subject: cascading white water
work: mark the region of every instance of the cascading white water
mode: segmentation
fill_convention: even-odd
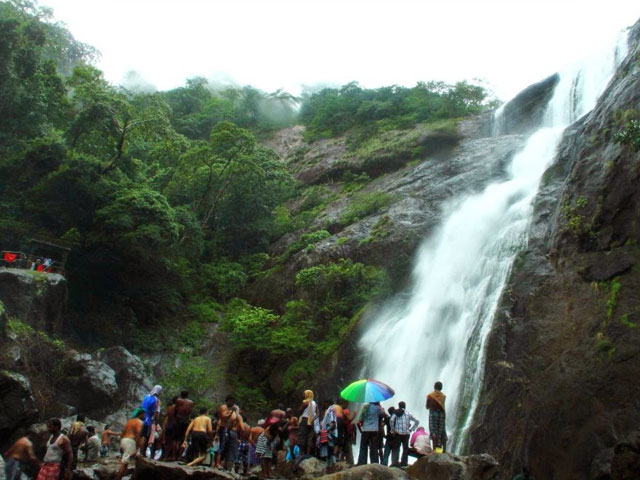
[[[502,179],[491,184],[482,192],[450,203],[445,209],[441,226],[426,239],[418,252],[414,267],[411,291],[388,302],[380,311],[360,340],[360,347],[368,354],[362,375],[380,380],[394,387],[396,394],[394,402],[405,400],[409,410],[426,425],[425,397],[436,381],[441,380],[448,398],[447,428],[454,450],[460,450],[473,417],[483,376],[485,345],[497,304],[515,256],[526,244],[527,227],[532,215],[532,202],[544,171],[552,160],[564,129],[571,123],[591,110],[622,58],[626,55],[627,37],[625,33],[618,40],[615,48],[587,60],[571,71],[563,73],[547,108],[544,125],[531,135],[522,151],[515,155],[510,166],[508,180]]]

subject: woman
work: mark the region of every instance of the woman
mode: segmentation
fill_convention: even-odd
[[[410,447],[415,449],[416,453],[420,455],[426,455],[432,452],[429,436],[424,427],[420,427],[412,434],[410,442]]]
[[[298,444],[302,453],[308,455],[313,451],[315,433],[317,433],[316,428],[316,422],[318,426],[317,430],[319,431],[319,414],[317,404],[314,400],[314,393],[310,390],[304,390],[304,398],[300,410],[302,411],[299,422],[298,433]]]

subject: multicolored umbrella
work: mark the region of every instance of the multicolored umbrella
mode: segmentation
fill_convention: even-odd
[[[349,401],[361,403],[378,402],[386,400],[394,396],[395,392],[391,387],[379,381],[372,379],[362,379],[352,383],[340,392],[341,397]]]

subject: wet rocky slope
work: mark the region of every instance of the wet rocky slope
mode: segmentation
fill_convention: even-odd
[[[640,113],[640,22],[631,30],[629,54],[593,110],[566,131],[554,164],[546,171],[535,205],[528,248],[517,258],[488,342],[485,378],[476,419],[465,449],[469,451],[488,451],[504,466],[503,479],[528,465],[536,479],[579,479],[640,478],[640,267],[640,153],[630,145],[621,144],[621,134]]]

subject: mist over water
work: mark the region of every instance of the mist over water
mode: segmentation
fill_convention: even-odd
[[[465,435],[472,421],[483,379],[486,342],[499,298],[509,274],[515,256],[526,246],[528,225],[531,219],[533,200],[543,173],[553,159],[564,129],[592,109],[626,52],[627,36],[625,31],[613,47],[563,72],[548,106],[543,125],[529,137],[523,149],[512,158],[507,181],[503,178],[487,186],[483,192],[453,200],[444,210],[441,225],[425,239],[415,258],[411,290],[389,301],[381,310],[358,342],[367,355],[362,375],[390,384],[397,394],[388,404],[406,401],[408,409],[427,427],[429,421],[424,401],[436,381],[442,380],[447,397],[447,428],[452,449],[457,452],[464,448]],[[496,114],[494,135],[500,135],[501,108]]]

